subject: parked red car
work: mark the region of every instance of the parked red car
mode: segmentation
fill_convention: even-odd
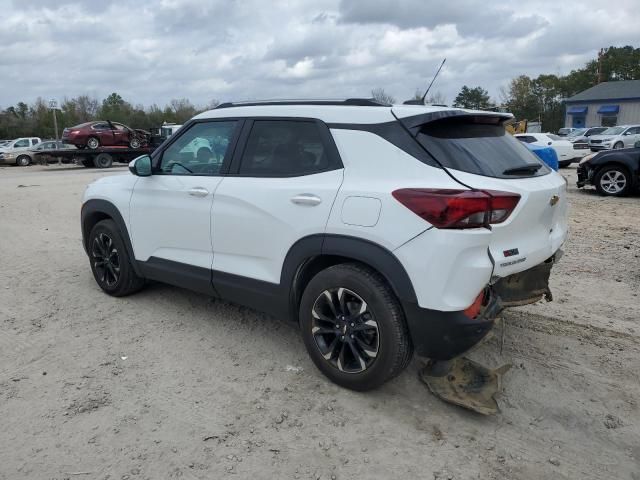
[[[79,148],[83,148],[96,149],[102,146],[128,146],[135,149],[144,146],[148,143],[149,133],[143,130],[132,129],[124,124],[108,121],[96,121],[84,123],[76,126],[64,129],[62,137],[63,142],[69,143],[75,145]]]

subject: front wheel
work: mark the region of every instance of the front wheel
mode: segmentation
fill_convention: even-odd
[[[390,287],[382,276],[370,268],[358,264],[348,263],[334,266],[320,272],[309,282],[302,296],[299,313],[299,320],[304,342],[308,352],[318,369],[333,382],[343,387],[359,391],[366,391],[377,387],[399,374],[409,363],[413,352],[402,308]]]
[[[624,148],[624,144],[621,142],[616,142],[618,143],[614,144],[613,149],[622,149]]]
[[[110,219],[99,221],[93,228],[90,233],[87,246],[92,272],[96,281],[102,290],[113,296],[125,296],[140,290],[144,284],[144,280],[135,273],[132,264],[133,260],[129,256],[120,232],[115,222]]]
[[[618,165],[611,165],[601,169],[595,176],[595,185],[598,192],[603,195],[614,196],[623,196],[628,194],[631,188],[631,178],[626,168]]]
[[[26,155],[20,155],[22,156],[18,156],[16,160],[16,165],[19,166],[28,166],[31,162],[31,158]]]

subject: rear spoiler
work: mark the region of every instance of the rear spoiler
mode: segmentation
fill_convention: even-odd
[[[476,121],[489,120],[494,119],[495,124],[504,124],[514,118],[512,114],[508,113],[486,111],[469,111],[468,110],[442,110],[406,117],[396,118],[415,138],[424,124],[436,121],[451,118],[460,118],[467,117],[476,119]]]

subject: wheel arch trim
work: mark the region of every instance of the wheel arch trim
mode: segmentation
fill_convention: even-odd
[[[83,204],[81,211],[81,220],[82,242],[86,253],[88,250],[88,239],[91,229],[99,221],[108,217],[115,222],[119,229],[121,234],[130,259],[132,259],[131,263],[135,272],[139,277],[144,277],[138,264],[135,260],[135,256],[126,224],[118,208],[112,203],[108,201],[100,199],[91,199]]]
[[[282,269],[280,285],[289,290],[289,301],[291,318],[297,318],[297,306],[302,293],[298,288],[297,283],[309,262],[320,257],[341,257],[345,259],[362,263],[378,271],[387,281],[401,303],[417,303],[416,294],[409,276],[398,258],[389,250],[375,243],[365,239],[337,234],[318,234],[305,237],[297,241],[290,249],[285,258]]]

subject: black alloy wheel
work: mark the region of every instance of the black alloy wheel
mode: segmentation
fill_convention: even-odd
[[[340,371],[347,373],[360,373],[370,367],[376,359],[379,348],[379,334],[378,325],[366,302],[359,295],[346,288],[340,287],[324,290],[317,298],[312,309],[312,333],[317,347],[325,360]]]
[[[120,256],[112,238],[105,233],[99,233],[93,240],[91,250],[91,257],[95,271],[99,281],[103,283],[108,288],[113,288],[118,282],[120,278]]]
[[[354,263],[345,263],[332,266],[318,272],[305,287],[299,304],[299,320],[302,336],[306,349],[317,368],[333,382],[343,387],[358,391],[366,391],[380,386],[400,373],[408,364],[412,355],[412,346],[403,310],[398,299],[384,277],[366,265]]]

